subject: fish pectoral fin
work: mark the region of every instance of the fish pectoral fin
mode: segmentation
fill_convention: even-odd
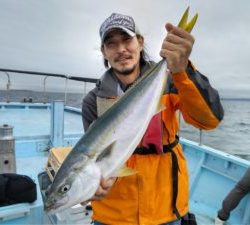
[[[99,161],[106,157],[108,157],[111,153],[112,149],[116,142],[115,140],[114,142],[113,142],[106,147],[98,156],[96,160],[97,161]]]
[[[122,166],[124,167],[120,168],[116,175],[116,177],[122,177],[129,176],[133,175],[137,173],[138,172],[133,169],[126,166]]]

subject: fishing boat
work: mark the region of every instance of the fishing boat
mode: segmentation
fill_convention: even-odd
[[[19,102],[10,101],[10,98],[1,97],[0,108],[0,136],[0,141],[4,141],[6,135],[11,136],[15,146],[13,151],[3,152],[0,145],[0,167],[4,172],[8,171],[26,175],[32,178],[36,184],[37,192],[37,199],[32,203],[22,203],[5,206],[0,207],[0,224],[12,225],[17,224],[91,224],[91,206],[76,205],[76,206],[53,215],[48,215],[44,212],[43,205],[44,192],[50,181],[48,174],[45,172],[48,165],[49,150],[52,148],[69,147],[75,144],[83,134],[82,120],[81,115],[81,109],[67,105],[67,81],[65,86],[64,99],[48,102],[33,102],[31,97]],[[216,149],[183,138],[179,138],[187,159],[190,178],[190,211],[195,214],[199,225],[214,224],[214,218],[215,218],[224,198],[241,177],[250,165],[250,161],[228,154]],[[230,218],[227,224],[241,224],[245,225],[250,224],[250,195],[247,195],[232,213]],[[72,77],[60,74],[52,74],[27,71],[16,71],[5,69],[1,69],[0,71],[7,73],[8,77],[6,93],[8,93],[10,85],[10,73],[14,74],[23,73],[33,75],[38,75],[58,77],[67,80],[71,79],[86,83],[96,83],[95,79]]]

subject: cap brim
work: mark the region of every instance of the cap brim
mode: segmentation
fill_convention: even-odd
[[[112,26],[114,27],[110,27],[103,35],[101,40],[102,42],[102,44],[108,34],[109,33],[114,30],[117,29],[121,30],[125,32],[130,36],[132,37],[136,36],[136,33],[124,27],[116,26]]]

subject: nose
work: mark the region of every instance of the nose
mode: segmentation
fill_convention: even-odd
[[[125,52],[126,50],[126,45],[122,42],[120,42],[117,47],[117,51],[120,52]]]

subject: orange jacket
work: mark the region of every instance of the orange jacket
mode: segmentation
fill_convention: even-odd
[[[172,181],[172,163],[171,154],[166,153],[164,154],[153,154],[145,155],[133,154],[127,162],[127,166],[135,169],[138,173],[132,176],[119,178],[113,186],[107,196],[102,201],[92,201],[93,213],[93,219],[105,224],[118,225],[154,225],[176,220],[176,216],[173,212],[172,199],[173,194]],[[161,114],[163,125],[163,144],[168,144],[173,142],[179,129],[178,121],[176,115],[176,110],[181,110],[185,121],[199,128],[206,129],[211,129],[216,127],[223,116],[223,110],[221,106],[217,92],[210,86],[208,80],[190,65],[187,72],[176,74],[169,81],[166,89],[166,93],[162,96],[162,101],[166,108]],[[188,211],[188,201],[189,197],[188,190],[188,175],[187,164],[180,143],[173,150],[177,156],[179,169],[178,170],[178,192],[176,204],[178,210],[181,216],[185,215]],[[83,105],[83,121],[86,128],[91,121],[89,111],[93,110],[91,114],[93,116],[95,96],[99,96],[103,97],[105,83],[110,82],[110,74],[106,73],[97,87],[84,98]],[[114,84],[108,87],[115,86]]]

